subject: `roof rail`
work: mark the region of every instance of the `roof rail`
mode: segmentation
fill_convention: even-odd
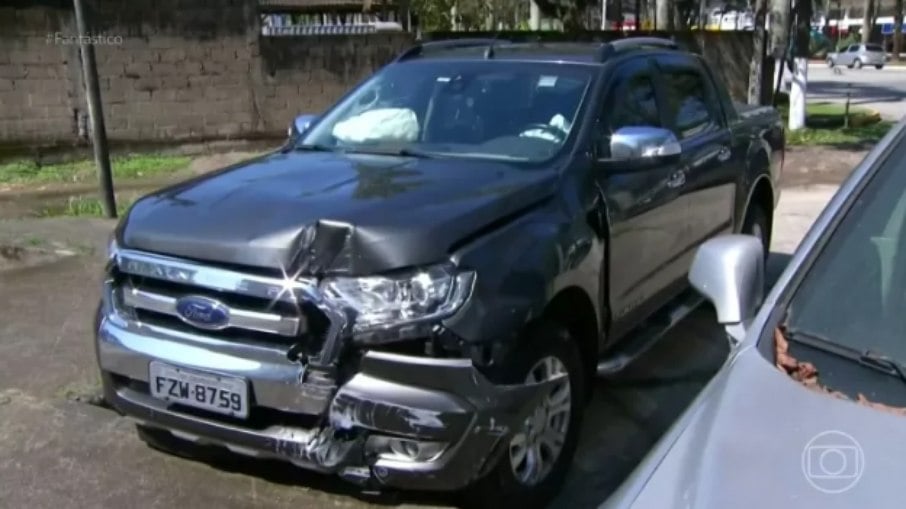
[[[640,49],[651,48],[679,50],[679,46],[674,40],[670,39],[654,37],[627,37],[602,44],[598,51],[598,59],[602,62],[608,59],[618,52],[634,49]]]
[[[399,62],[420,56],[426,50],[442,50],[486,46],[490,48],[497,44],[507,44],[512,42],[508,40],[489,38],[464,38],[462,39],[452,39],[426,42],[414,46],[401,53],[393,62]],[[491,53],[493,56],[493,49]]]

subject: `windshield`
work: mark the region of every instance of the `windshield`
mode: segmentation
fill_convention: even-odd
[[[876,173],[847,212],[825,247],[818,256],[793,297],[788,311],[787,326],[790,331],[806,331],[851,350],[861,352],[870,350],[906,364],[906,220],[906,144],[900,136],[899,145],[880,165]]]
[[[336,106],[297,143],[304,146],[328,147],[351,152],[402,152],[451,157],[469,157],[529,161],[542,161],[555,155],[565,144],[574,124],[592,77],[591,70],[583,67],[554,64],[491,61],[472,62],[434,61],[391,65],[375,75]]]

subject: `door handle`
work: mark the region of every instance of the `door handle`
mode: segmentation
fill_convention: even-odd
[[[676,170],[670,177],[667,181],[666,185],[670,188],[678,188],[684,185],[686,181],[685,171],[681,170]]]
[[[718,160],[721,162],[725,162],[730,159],[731,155],[731,150],[727,147],[723,146],[725,147],[721,147],[718,153]]]

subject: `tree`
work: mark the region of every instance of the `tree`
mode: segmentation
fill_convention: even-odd
[[[764,98],[762,97],[763,83],[764,60],[767,49],[767,35],[765,31],[765,26],[767,10],[767,0],[756,0],[754,8],[754,28],[753,41],[754,49],[753,58],[750,64],[748,98],[748,104],[762,104]]]
[[[904,0],[895,0],[894,19],[894,25],[893,48],[894,58],[899,61],[901,59],[900,54],[903,48],[902,47],[903,36],[902,32],[903,28],[904,10]]]
[[[874,13],[874,9],[875,5],[874,0],[864,0],[864,6],[863,21],[861,33],[861,42],[864,44],[870,42],[873,25]]]
[[[796,28],[794,50],[794,61],[793,78],[791,86],[789,117],[789,130],[804,129],[806,121],[807,69],[811,34],[812,0],[797,0],[796,9]]]
[[[545,16],[553,17],[562,21],[564,31],[571,32],[585,31],[584,15],[586,8],[590,5],[597,4],[597,0],[536,0],[538,7]]]

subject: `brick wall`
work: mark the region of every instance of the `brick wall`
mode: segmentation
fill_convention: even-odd
[[[413,42],[411,34],[261,38],[255,0],[88,0],[92,35],[104,35],[106,43],[95,46],[108,135],[112,141],[146,142],[282,136],[293,117],[302,112],[320,112],[347,90]],[[77,46],[65,37],[75,34],[69,2],[42,1],[36,6],[0,7],[0,144],[25,145],[80,142],[86,137],[87,114]]]
[[[305,37],[261,37],[256,0],[87,0],[93,35],[104,35],[106,43],[95,46],[108,134],[113,142],[161,142],[282,136],[295,114],[321,112],[351,87],[414,42],[407,33]],[[85,142],[87,134],[87,114],[77,45],[65,37],[75,35],[70,0],[6,0],[0,8],[0,145],[26,146]],[[708,34],[702,53],[726,80],[734,97],[745,99],[751,53],[751,33]],[[614,33],[588,34],[610,38]]]

